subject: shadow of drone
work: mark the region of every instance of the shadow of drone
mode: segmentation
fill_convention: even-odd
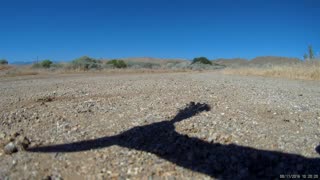
[[[29,148],[27,152],[48,153],[60,152],[67,153],[85,151],[94,149],[105,148],[114,145],[151,153],[156,155],[161,158],[171,162],[179,166],[217,178],[222,179],[241,179],[282,178],[281,176],[287,178],[291,175],[301,174],[316,175],[320,176],[320,158],[307,158],[299,155],[273,151],[255,149],[250,147],[241,146],[234,144],[225,145],[218,143],[210,143],[197,138],[190,137],[180,134],[175,131],[174,123],[184,120],[204,111],[210,111],[210,105],[191,102],[187,107],[179,111],[177,115],[172,119],[143,126],[138,126],[123,132],[115,136],[105,137],[65,144],[52,145],[40,147]],[[320,145],[315,149],[318,153],[320,150]]]

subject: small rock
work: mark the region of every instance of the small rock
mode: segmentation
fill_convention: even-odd
[[[11,137],[14,138],[18,137],[20,134],[19,132],[15,132],[11,134]]]
[[[30,144],[30,140],[24,136],[19,136],[16,141],[17,144],[20,149],[23,150],[27,149]]]
[[[14,159],[12,162],[13,167],[14,166],[17,165],[17,160]]]
[[[106,168],[103,168],[101,171],[101,173],[105,173],[106,172]]]
[[[215,141],[219,139],[221,135],[217,133],[213,133],[211,137],[211,138]]]
[[[5,139],[6,135],[5,133],[0,133],[0,139]]]
[[[41,179],[43,180],[51,180],[51,177],[50,176],[46,176]]]
[[[283,119],[284,122],[290,122],[290,120],[288,119]]]
[[[209,143],[213,143],[214,142],[214,138],[213,137],[209,137],[208,140]]]
[[[44,180],[63,180],[63,178],[59,175],[53,175],[49,176],[45,176],[44,178],[41,179]]]
[[[16,146],[13,142],[11,142],[7,144],[4,148],[4,152],[7,154],[12,154],[18,151],[18,150]]]
[[[220,141],[223,143],[230,143],[232,140],[232,136],[228,135],[223,135],[225,136],[221,136]]]

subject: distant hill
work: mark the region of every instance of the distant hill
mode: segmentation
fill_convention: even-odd
[[[149,63],[153,63],[164,64],[170,62],[182,62],[186,60],[182,59],[175,59],[171,58],[173,59],[167,58],[160,58],[144,57],[135,57],[131,58],[123,58],[121,59],[127,62],[138,62]]]
[[[280,57],[272,56],[260,56],[255,58],[250,61],[250,65],[278,65],[295,64],[301,62],[301,60],[297,58]]]
[[[224,58],[217,58],[219,59],[215,59],[211,62],[222,65],[229,67],[233,67],[244,66],[248,64],[248,60],[247,59],[239,58],[232,58],[228,59]]]
[[[227,59],[221,58],[213,60],[212,62],[229,67],[234,67],[253,66],[262,66],[279,65],[296,64],[301,62],[301,60],[297,58],[280,57],[276,56],[260,56],[249,60],[241,58],[233,58]]]
[[[29,65],[34,63],[31,61],[11,61],[13,62],[9,62],[9,64],[16,65]]]

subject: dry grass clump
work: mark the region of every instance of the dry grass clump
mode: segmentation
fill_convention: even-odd
[[[77,69],[73,70],[68,70],[64,69],[55,71],[54,73],[57,74],[124,74],[149,73],[168,73],[183,72],[187,72],[192,70],[182,69],[153,69],[143,68],[141,69],[105,69],[99,70],[85,71]]]
[[[38,75],[39,73],[39,72],[32,69],[28,67],[20,66],[22,67],[16,66],[12,66],[4,68],[1,68],[1,65],[0,68],[0,77],[10,77],[23,76],[34,75]]]
[[[39,72],[33,71],[21,71],[17,70],[19,71],[10,71],[8,72],[3,76],[7,77],[11,77],[22,76],[37,75],[39,74]]]
[[[171,73],[186,72],[191,71],[193,70],[181,69],[150,69],[146,68],[138,69],[108,69],[92,70],[84,71],[80,69],[74,69],[60,68],[52,70],[50,69],[36,69],[29,66],[16,66],[18,67],[14,67],[0,71],[0,78],[3,77],[11,77],[39,75],[49,75],[70,74],[86,74],[90,75],[99,74],[104,74],[108,75],[117,74],[124,74],[155,73]]]
[[[5,65],[0,65],[0,71],[8,70],[12,68],[11,66]]]
[[[312,80],[320,80],[320,62],[312,62],[308,63],[302,63],[290,65],[280,65],[268,67],[250,67],[232,68],[228,68],[224,70],[223,71],[224,74],[231,74],[246,75],[246,76],[250,75],[254,75],[272,77],[280,77],[293,79]]]

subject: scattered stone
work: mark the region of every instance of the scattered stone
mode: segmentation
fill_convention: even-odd
[[[59,175],[49,175],[51,176],[46,176],[43,178],[41,179],[44,180],[63,180],[63,178]]]
[[[18,137],[20,134],[20,132],[15,132],[13,133],[12,133],[11,137],[14,138]]]
[[[89,73],[85,75],[65,75],[61,78],[50,77],[50,81],[44,77],[36,79],[30,85],[22,81],[1,80],[0,115],[0,152],[1,157],[0,173],[15,179],[21,177],[40,179],[45,175],[45,179],[63,179],[53,174],[60,174],[71,179],[75,178],[99,179],[100,174],[104,175],[103,179],[147,179],[148,176],[161,179],[172,176],[178,179],[258,179],[251,174],[263,177],[269,174],[277,176],[265,179],[277,179],[282,171],[277,172],[278,169],[296,173],[308,169],[312,172],[319,172],[319,166],[311,163],[318,164],[319,148],[314,149],[319,143],[320,114],[318,98],[318,83],[305,83],[301,81],[284,81],[280,79],[275,80],[271,78],[223,76],[204,72],[200,73],[165,74],[135,75],[108,76],[96,74],[92,78]],[[205,102],[212,107],[212,111],[206,111],[193,115],[191,110],[189,115],[181,116],[172,125],[171,121],[187,102],[192,107],[196,107],[198,102]],[[40,99],[41,103],[34,102],[40,94],[55,98],[55,89],[61,97],[58,101],[49,98]],[[26,148],[30,150],[39,147],[46,152],[22,152]],[[4,154],[4,148],[7,144],[7,149],[16,148],[12,152]],[[307,92],[308,96],[296,96],[302,92]],[[15,151],[19,151],[12,156],[4,155]],[[60,145],[55,148],[43,148],[41,147]],[[51,84],[59,83],[59,89]],[[70,151],[76,150],[76,153],[62,153]],[[18,96],[21,96],[21,102],[17,103]],[[81,95],[80,90],[86,92]],[[18,130],[25,129],[24,133]],[[296,159],[301,156],[301,161]],[[275,155],[269,157],[269,153]],[[12,164],[16,164],[11,170]]]
[[[288,119],[283,119],[284,122],[290,122],[290,120]]]
[[[0,139],[5,139],[6,138],[6,134],[3,132],[1,132],[0,135]]]
[[[43,103],[46,102],[52,102],[55,98],[54,97],[46,96],[47,97],[39,98],[35,101]]]
[[[24,136],[20,136],[16,139],[16,143],[20,151],[21,150],[26,150],[30,144],[30,140]]]
[[[13,142],[9,142],[4,148],[4,152],[7,154],[12,154],[17,152],[18,150],[16,146]]]

